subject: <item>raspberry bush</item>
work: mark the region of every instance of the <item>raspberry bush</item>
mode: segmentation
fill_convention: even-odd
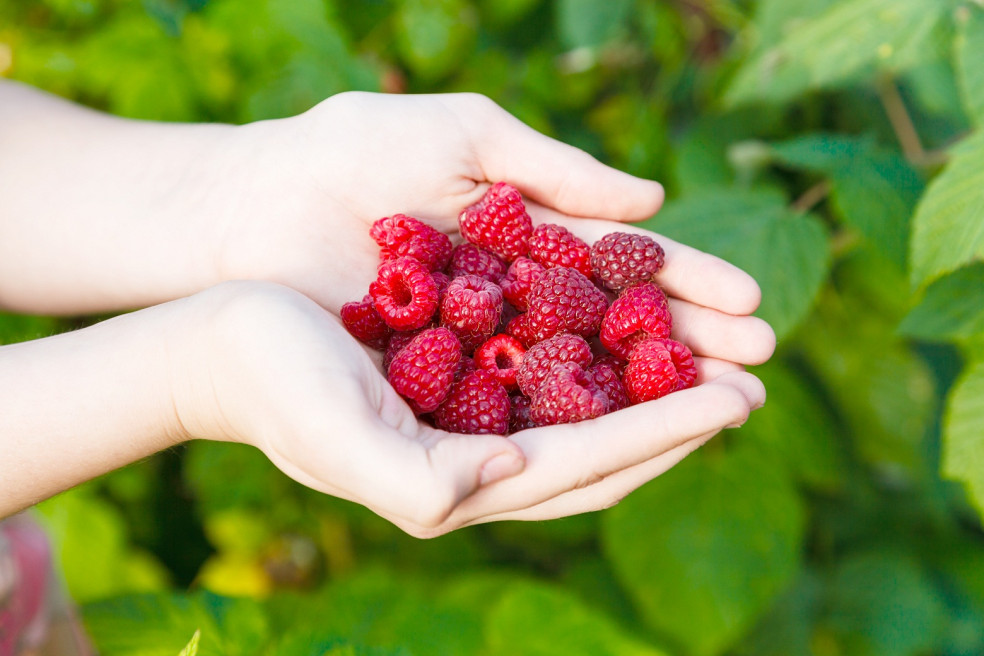
[[[780,335],[774,360],[755,370],[770,391],[767,404],[737,433],[725,432],[609,511],[552,522],[488,524],[425,542],[410,539],[367,511],[294,485],[253,450],[230,444],[191,443],[53,499],[39,509],[55,537],[64,577],[102,654],[179,653],[200,630],[199,653],[413,655],[636,654],[696,656],[906,656],[984,654],[984,541],[982,537],[984,399],[984,134],[984,7],[972,0],[491,1],[221,0],[0,0],[0,73],[114,113],[140,119],[241,122],[295,115],[334,93],[352,89],[423,93],[466,90],[484,93],[527,123],[624,170],[666,183],[667,206],[642,227],[721,256],[755,275],[764,292],[759,312]],[[465,222],[476,243],[451,243],[405,218],[414,208],[394,207],[375,232],[382,262],[430,252],[429,261],[395,272],[379,293],[394,329],[368,298],[353,298],[342,319],[368,348],[385,348],[384,367],[410,371],[408,345],[426,334],[448,359],[420,402],[447,394],[425,420],[517,432],[552,418],[581,418],[623,407],[675,358],[650,322],[663,311],[658,295],[641,290],[650,313],[624,311],[612,292],[647,284],[658,265],[655,246],[614,236],[544,258],[539,244],[563,240],[553,230],[537,236],[505,195]],[[529,319],[535,285],[558,264],[572,267],[606,299],[583,351],[559,368],[540,398],[509,387],[519,348],[541,360],[555,314]],[[460,354],[440,322],[441,296],[460,275],[475,275],[502,289],[502,324],[474,338],[474,358]],[[0,338],[9,343],[69,329],[79,321],[0,315]],[[504,239],[485,241],[502,222],[520,218]],[[468,409],[487,396],[491,403],[477,414]]]

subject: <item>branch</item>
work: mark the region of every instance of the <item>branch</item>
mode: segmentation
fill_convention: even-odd
[[[827,197],[831,190],[831,185],[829,180],[823,180],[810,187],[791,204],[791,208],[795,211],[801,213],[806,213]]]

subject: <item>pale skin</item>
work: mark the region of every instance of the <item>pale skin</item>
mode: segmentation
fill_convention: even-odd
[[[535,222],[560,222],[589,241],[654,214],[663,202],[662,186],[615,171],[580,151],[536,133],[480,95],[392,96],[359,93],[339,94],[300,116],[242,126],[157,124],[106,117],[12,82],[0,81],[0,306],[11,311],[58,314],[105,312],[147,307],[72,333],[0,348],[0,518],[86,480],[192,438],[252,444],[288,475],[306,486],[364,505],[412,535],[430,538],[470,524],[509,519],[546,519],[606,508],[665,471],[725,427],[741,425],[766,399],[762,384],[743,367],[769,359],[776,342],[770,326],[752,316],[761,295],[753,279],[721,260],[658,236],[668,255],[658,281],[671,296],[675,334],[698,355],[698,386],[591,421],[529,430],[507,437],[454,435],[421,424],[380,374],[379,357],[348,336],[336,315],[343,302],[360,299],[374,277],[379,251],[367,232],[373,220],[402,211],[455,236],[459,210],[479,199],[493,181],[506,180],[522,190]]]

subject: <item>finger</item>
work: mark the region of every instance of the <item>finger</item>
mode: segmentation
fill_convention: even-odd
[[[635,490],[669,470],[716,435],[720,431],[711,431],[686,442],[661,455],[639,464],[609,475],[600,481],[583,488],[573,490],[528,508],[482,518],[474,523],[483,523],[508,520],[537,521],[554,519],[611,508]]]
[[[647,219],[658,211],[664,199],[663,186],[654,181],[641,179],[605,165],[584,151],[548,137],[529,127],[487,99],[474,96],[461,96],[449,100],[459,103],[458,114],[465,113],[464,121],[468,127],[479,163],[487,180],[509,182],[530,198],[572,216],[590,216],[622,221]]]
[[[748,365],[762,364],[772,356],[776,345],[775,333],[768,323],[756,317],[725,314],[716,310],[671,298],[670,309],[673,320],[672,337],[688,346],[695,355],[706,356]]]
[[[739,373],[745,371],[743,366],[731,361],[696,356],[694,359],[697,371],[697,376],[695,381],[695,385],[703,384],[714,380],[726,374],[735,373]]]
[[[472,521],[479,517],[531,507],[571,490],[587,486],[612,473],[651,459],[699,436],[731,424],[744,422],[754,402],[764,401],[764,391],[758,392],[761,383],[750,373],[729,373],[705,384],[675,393],[658,400],[630,407],[592,421],[533,429],[514,434],[511,439],[518,444],[526,455],[526,467],[522,474],[481,489],[464,501],[450,519],[459,523]]]
[[[665,250],[665,264],[655,279],[670,295],[735,315],[748,315],[756,310],[761,300],[761,291],[756,281],[744,271],[720,258],[677,242],[664,236],[631,225],[615,224],[604,220],[573,217],[535,203],[529,203],[527,207],[534,223],[556,223],[564,226],[591,245],[606,234],[617,231],[643,234],[654,238]]]

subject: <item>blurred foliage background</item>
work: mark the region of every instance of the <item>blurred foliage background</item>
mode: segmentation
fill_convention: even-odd
[[[305,490],[279,473],[256,451],[228,444],[195,443],[126,468],[46,502],[37,511],[53,533],[69,589],[84,609],[88,628],[104,655],[176,654],[196,635],[186,654],[525,655],[967,655],[984,653],[984,540],[979,512],[984,503],[984,2],[968,0],[0,0],[0,73],[115,114],[154,120],[244,122],[294,114],[339,91],[358,89],[401,93],[469,91],[484,93],[537,129],[582,148],[616,167],[666,183],[669,202],[647,227],[727,258],[755,275],[765,292],[760,313],[780,336],[776,358],[756,370],[770,390],[766,407],[609,511],[543,523],[506,523],[465,529],[432,541],[416,541],[359,507]],[[44,336],[88,321],[2,316],[0,339],[9,342]]]

